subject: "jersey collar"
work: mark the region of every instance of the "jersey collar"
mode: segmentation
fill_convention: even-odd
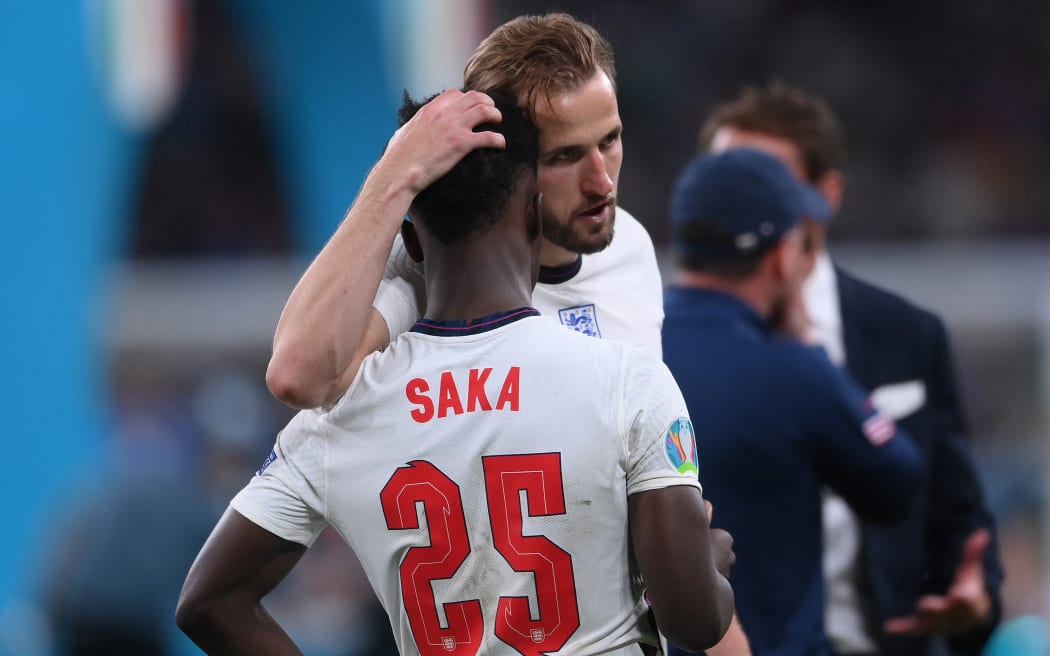
[[[581,253],[574,261],[567,264],[553,267],[549,267],[541,265],[539,269],[539,273],[538,282],[545,284],[558,284],[566,282],[570,280],[578,274],[582,266],[582,261],[583,257]]]
[[[445,321],[424,318],[417,321],[410,331],[414,332],[437,336],[461,336],[478,334],[493,330],[515,322],[525,317],[539,316],[539,312],[530,306],[492,314],[477,319]]]

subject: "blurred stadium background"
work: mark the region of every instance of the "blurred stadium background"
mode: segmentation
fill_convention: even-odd
[[[851,148],[846,206],[832,229],[832,252],[846,265],[939,312],[950,325],[981,473],[999,521],[1006,572],[1006,618],[1050,614],[1050,184],[1050,4],[1043,0],[938,0],[868,3],[807,0],[669,0],[646,4],[624,0],[366,0],[296,3],[279,0],[46,0],[5,3],[0,29],[0,142],[5,310],[0,351],[10,376],[3,385],[5,537],[0,546],[0,654],[32,656],[57,653],[61,622],[127,620],[182,654],[197,653],[170,621],[181,577],[226,500],[251,474],[291,412],[268,395],[262,380],[276,319],[295,280],[335,227],[392,130],[403,87],[419,97],[457,84],[468,53],[493,26],[517,14],[563,9],[598,26],[617,51],[626,153],[619,197],[665,249],[666,196],[675,172],[691,155],[704,113],[747,83],[784,80],[826,97],[844,120]],[[367,583],[338,539],[323,539],[274,595],[273,609],[311,656],[389,654]]]

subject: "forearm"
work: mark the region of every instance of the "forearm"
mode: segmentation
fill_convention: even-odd
[[[734,611],[734,595],[726,575],[735,558],[731,552],[731,537],[724,531],[708,529],[709,517],[698,489],[681,486],[633,494],[629,498],[630,523],[636,559],[647,589],[651,606],[661,633],[673,644],[691,651],[702,651],[718,643],[729,628]]]
[[[395,237],[413,196],[407,185],[389,177],[378,165],[370,174],[356,201],[336,231],[294,288],[281,314],[275,334],[273,352],[267,372],[267,385],[277,398],[298,408],[316,407],[327,404],[339,396],[343,382],[362,342],[374,299]]]
[[[190,567],[176,606],[175,621],[181,630],[209,654],[259,654],[281,656],[300,653],[291,640],[262,606],[261,601],[292,569],[306,550],[306,546],[280,538],[245,518],[230,507],[223,515]]]
[[[735,595],[728,579],[720,574],[717,586],[717,599],[716,606],[720,625],[724,640],[728,633],[734,626],[738,629],[736,637],[742,638],[743,634],[736,620],[735,607]],[[746,644],[746,638],[743,638],[744,644]]]
[[[304,408],[326,405],[339,397],[356,372],[347,370],[362,357],[361,341],[369,329],[366,325],[392,243],[414,197],[475,148],[505,148],[505,137],[490,130],[473,131],[479,125],[502,119],[491,98],[481,92],[449,90],[427,103],[397,130],[389,142],[384,154],[370,172],[355,202],[337,230],[293,290],[279,320],[274,342],[274,351],[267,373],[267,383],[274,395],[293,406]]]
[[[681,648],[695,652],[704,652],[720,644],[726,638],[735,617],[735,599],[730,583],[726,578],[716,573],[712,584],[706,587],[690,586],[689,590],[694,590],[700,593],[704,590],[708,590],[712,593],[705,598],[698,597],[689,601],[696,609],[686,617],[657,612],[657,622],[660,629],[669,642]],[[747,654],[748,652],[735,652],[727,650],[722,654]]]
[[[750,656],[751,652],[749,642],[745,633],[736,615],[734,614],[728,630],[720,642],[706,651],[707,656]]]
[[[180,627],[193,642],[207,654],[219,654],[233,656],[301,656],[301,652],[287,634],[260,604],[239,607],[223,604],[219,604],[191,618],[180,618]]]

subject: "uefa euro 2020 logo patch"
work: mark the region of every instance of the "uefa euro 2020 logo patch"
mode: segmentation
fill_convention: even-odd
[[[558,312],[559,319],[562,324],[578,332],[594,337],[601,337],[596,316],[596,310],[594,304],[578,306],[560,309]]]
[[[698,475],[698,459],[695,435],[690,420],[684,417],[680,417],[672,423],[667,432],[665,442],[665,450],[671,464],[681,473],[693,473]]]

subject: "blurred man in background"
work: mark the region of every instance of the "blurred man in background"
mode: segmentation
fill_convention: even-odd
[[[937,316],[853,276],[833,263],[825,249],[826,223],[810,220],[803,225],[812,269],[805,286],[805,309],[827,354],[872,394],[875,405],[918,440],[930,475],[904,522],[893,526],[876,525],[856,517],[841,499],[829,493],[825,504],[825,563],[828,591],[827,631],[838,654],[936,654],[934,636],[944,636],[950,649],[957,654],[977,654],[1000,619],[1002,571],[995,539],[993,519],[986,506],[970,453],[945,327]],[[701,130],[700,149],[717,153],[736,148],[760,149],[780,159],[798,179],[817,188],[835,212],[840,208],[845,187],[845,139],[839,121],[824,101],[784,85],[746,89],[739,97],[715,108]]]
[[[816,191],[798,182],[780,161],[758,150],[738,149],[723,154],[698,156],[680,176],[671,201],[672,228],[681,268],[665,299],[664,352],[669,367],[681,386],[691,412],[697,419],[699,454],[705,465],[704,487],[717,512],[718,524],[734,535],[739,552],[734,584],[739,616],[754,654],[831,654],[823,629],[824,601],[821,562],[821,485],[831,485],[873,521],[889,521],[905,516],[922,480],[922,457],[910,439],[871,406],[868,395],[836,368],[820,350],[806,343],[808,326],[799,314],[801,287],[808,266],[803,253],[803,217],[827,218],[830,210]]]
[[[45,554],[42,589],[58,653],[68,656],[178,654],[183,645],[193,647],[173,629],[171,619],[184,574],[229,499],[257,466],[261,431],[271,429],[256,404],[269,398],[257,377],[231,366],[216,367],[187,393],[144,383],[121,399],[115,420],[113,463],[98,482],[70,496]]]

